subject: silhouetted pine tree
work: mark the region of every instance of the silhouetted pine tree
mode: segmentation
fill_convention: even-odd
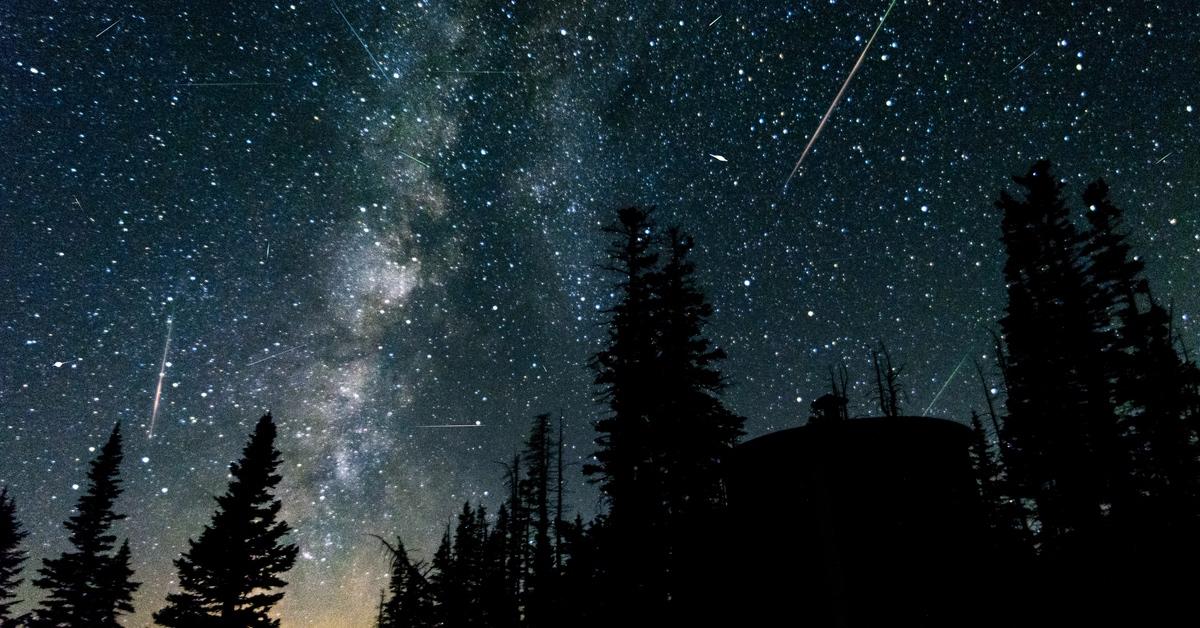
[[[1198,513],[1197,484],[1200,479],[1194,410],[1197,401],[1188,382],[1195,368],[1176,351],[1169,313],[1153,298],[1141,261],[1132,256],[1123,227],[1123,212],[1110,200],[1108,187],[1102,179],[1089,185],[1082,196],[1090,211],[1086,215],[1091,226],[1085,251],[1091,261],[1089,272],[1097,288],[1098,309],[1107,317],[1112,354],[1109,362],[1115,386],[1116,401],[1125,421],[1125,436],[1134,451],[1134,492],[1144,496],[1129,514],[1132,518],[1172,525],[1194,525]]]
[[[282,504],[272,493],[282,479],[277,472],[282,457],[274,445],[277,429],[269,412],[260,418],[243,451],[241,459],[230,466],[231,480],[225,493],[215,498],[219,507],[198,538],[190,541],[188,550],[174,562],[178,572],[180,592],[167,595],[167,606],[154,614],[154,619],[162,625],[181,628],[207,626],[226,628],[278,627],[279,621],[270,617],[269,612],[284,595],[279,589],[287,585],[280,577],[294,565],[298,547],[282,543],[291,528],[278,517]]]
[[[45,559],[34,584],[47,592],[34,616],[33,625],[39,627],[79,627],[114,628],[119,626],[118,617],[133,612],[132,595],[140,585],[131,581],[128,544],[115,548],[116,537],[111,532],[112,525],[126,517],[113,510],[116,499],[121,495],[119,468],[123,456],[120,423],[114,426],[109,438],[89,467],[87,492],[78,499],[75,511],[65,524],[72,548],[53,559]]]
[[[1002,238],[1008,254],[1004,269],[1009,303],[1001,324],[1007,354],[1003,365],[1007,388],[1005,428],[1006,459],[1017,498],[1030,498],[1036,502],[1043,548],[1055,552],[1072,543],[1082,548],[1095,541],[1106,525],[1105,517],[1119,497],[1121,478],[1128,472],[1105,370],[1103,322],[1095,310],[1081,254],[1082,238],[1072,223],[1061,195],[1062,184],[1052,175],[1049,162],[1039,160],[1026,175],[1013,178],[1026,191],[1023,200],[1002,192],[996,206],[1003,211]]]
[[[455,569],[453,544],[450,525],[448,523],[432,560],[429,578],[430,588],[434,602],[433,614],[434,618],[433,625],[438,627],[463,626],[462,616],[463,602],[462,588]]]
[[[647,482],[654,470],[649,459],[647,430],[652,406],[650,384],[654,366],[652,307],[652,275],[659,257],[652,249],[654,224],[649,211],[638,207],[628,207],[618,211],[618,220],[603,230],[614,238],[608,250],[608,263],[603,267],[620,277],[614,287],[618,296],[618,302],[609,310],[608,345],[591,359],[591,364],[596,372],[595,382],[600,388],[599,399],[609,406],[610,414],[596,423],[598,450],[595,457],[598,463],[585,466],[585,473],[597,476],[601,487],[610,504],[612,518],[630,517],[634,520],[650,506],[653,482]]]
[[[449,529],[434,557],[432,580],[439,602],[440,613],[438,625],[450,628],[472,628],[485,625],[485,611],[483,591],[484,577],[484,542],[487,532],[484,512],[482,506],[477,510],[466,501],[458,517],[453,537],[449,536]]]
[[[526,442],[522,457],[526,471],[523,486],[524,501],[530,512],[532,533],[531,544],[532,553],[526,582],[524,611],[525,625],[540,628],[554,624],[556,619],[551,615],[554,605],[554,587],[556,579],[553,562],[554,552],[551,542],[552,510],[551,499],[552,484],[555,480],[552,456],[556,446],[551,433],[550,415],[541,413],[534,420]]]
[[[511,464],[506,465],[506,484],[509,494],[506,502],[508,518],[505,535],[504,556],[505,590],[510,593],[514,613],[520,618],[519,602],[524,596],[523,588],[525,581],[528,551],[529,509],[525,503],[522,488],[522,466],[520,454],[514,454]]]
[[[408,556],[401,539],[398,536],[394,546],[380,539],[388,551],[391,561],[391,572],[388,591],[390,595],[382,605],[380,628],[429,628],[433,625],[432,602],[430,595],[429,584],[421,570],[419,563],[414,563]]]
[[[22,527],[16,516],[15,502],[8,494],[8,489],[6,485],[0,491],[0,627],[18,625],[19,620],[12,611],[12,607],[19,602],[16,591],[23,580],[19,577],[23,563],[27,558],[26,553],[20,549],[21,542],[28,534]]]
[[[655,297],[655,337],[657,377],[655,419],[651,425],[655,457],[666,466],[667,479],[664,488],[667,511],[676,517],[701,516],[724,506],[724,490],[720,474],[720,464],[743,433],[744,419],[725,408],[718,396],[725,384],[717,365],[727,357],[725,351],[713,345],[704,335],[704,328],[714,309],[695,282],[695,267],[689,258],[694,246],[693,238],[672,227],[666,234],[667,259],[661,270],[652,277]]]
[[[594,355],[590,363],[596,373],[597,399],[608,407],[608,414],[595,423],[597,451],[594,464],[585,465],[584,472],[597,480],[610,512],[604,521],[605,533],[613,539],[610,559],[611,571],[606,574],[614,588],[619,588],[620,606],[640,609],[643,619],[653,624],[666,601],[663,581],[666,574],[661,491],[660,461],[653,457],[650,426],[658,393],[656,379],[663,374],[657,370],[654,342],[653,283],[658,256],[652,249],[654,224],[649,211],[636,206],[618,210],[617,221],[603,229],[612,238],[604,268],[617,275],[615,304],[608,310],[609,320],[606,346]]]
[[[507,503],[502,503],[497,512],[496,522],[487,535],[484,551],[484,569],[482,585],[482,602],[488,627],[496,628],[513,628],[519,624],[519,583],[510,583],[508,576],[508,543],[511,535],[510,528],[512,524]]]
[[[741,436],[744,419],[728,410],[718,397],[725,384],[718,365],[727,355],[704,336],[704,329],[714,309],[696,283],[694,263],[690,259],[695,241],[677,228],[669,228],[662,241],[666,257],[661,269],[651,276],[652,290],[656,385],[650,430],[652,459],[660,469],[662,532],[658,550],[665,554],[665,593],[675,616],[700,614],[713,600],[702,585],[713,581],[705,572],[711,565],[711,540],[716,532],[726,499],[720,465]]]
[[[587,628],[611,626],[606,620],[613,602],[612,597],[619,595],[620,591],[614,584],[610,574],[608,560],[612,553],[603,537],[610,529],[605,523],[605,515],[599,515],[589,527],[578,514],[573,522],[565,522],[563,532],[564,545],[563,549],[564,563],[562,574],[562,600],[560,625]],[[621,604],[619,597],[614,603]]]

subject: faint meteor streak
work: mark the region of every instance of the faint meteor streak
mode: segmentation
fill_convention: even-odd
[[[1036,49],[1024,58],[1018,63],[1010,69],[1008,73],[1010,74],[1016,70],[1020,67],[1040,50],[1041,49]]]
[[[272,82],[184,82],[170,84],[174,87],[234,87],[257,86],[280,86],[284,83]]]
[[[253,366],[262,362],[278,357],[296,350],[302,348],[307,345],[298,345],[285,350],[253,361],[247,364],[247,366]]]
[[[929,405],[925,409],[922,414],[927,416],[940,397],[966,361],[969,355],[968,351],[962,358],[945,381]]]
[[[1169,157],[1174,154],[1175,151],[1171,151],[1155,162],[1156,165],[1163,162],[1163,161]]]
[[[722,162],[727,162],[728,160],[724,156],[716,154],[710,154],[710,158],[711,157],[716,160]]]
[[[864,61],[867,53],[895,4],[897,0],[892,0],[875,30],[867,42],[828,109],[810,138],[799,159],[784,184],[783,188],[785,192],[788,185],[799,170],[804,160],[810,152],[815,141],[820,134],[832,113],[842,98],[850,82]]]
[[[720,15],[708,24],[708,27],[711,27],[719,21],[723,16],[724,15]]]
[[[520,71],[510,70],[431,70],[430,73],[437,74],[511,74],[518,75],[524,73]]]
[[[380,63],[371,52],[366,43],[353,26],[337,4],[335,0],[331,0],[331,4],[335,10],[343,20],[349,29],[362,46],[368,56],[380,71],[384,79],[388,79],[388,75],[386,71]]]
[[[415,427],[422,428],[476,428],[483,427],[482,421],[477,421],[473,423],[461,424],[451,424],[429,425],[419,425]]]
[[[118,24],[123,21],[124,17],[118,19],[105,28],[93,38],[98,38]]]
[[[163,352],[153,404],[152,413],[148,430],[147,435],[148,440],[152,439],[157,416],[159,412],[162,389],[165,376],[165,372],[172,334],[173,319],[168,316],[167,323],[167,333]]]
[[[401,155],[410,159],[428,168],[432,167],[427,163],[406,152],[397,150]]]

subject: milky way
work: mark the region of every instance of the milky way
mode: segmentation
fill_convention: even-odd
[[[601,341],[610,280],[598,267],[605,243],[599,229],[623,203],[657,204],[661,223],[680,223],[696,235],[701,277],[717,309],[710,333],[727,351],[728,401],[754,435],[800,423],[838,362],[854,375],[853,411],[870,413],[870,348],[882,340],[905,370],[906,407],[960,420],[983,402],[976,378],[957,372],[965,354],[987,362],[993,326],[1003,306],[995,193],[1039,156],[1053,159],[1075,194],[1090,177],[1105,176],[1127,213],[1156,290],[1173,302],[1179,328],[1195,348],[1200,171],[1200,9],[1194,2],[898,2],[785,197],[778,190],[888,4],[871,1],[639,3],[567,2],[198,2],[50,3],[19,0],[0,7],[0,366],[0,482],[11,487],[36,560],[64,549],[67,518],[90,460],[116,419],[127,427],[125,521],[142,587],[130,625],[144,625],[172,586],[172,559],[201,528],[253,422],[267,409],[277,417],[286,464],[281,496],[302,552],[280,610],[286,625],[370,626],[387,563],[371,534],[398,535],[425,557],[464,499],[497,505],[502,467],[537,412],[564,415],[573,471],[592,451],[590,422],[599,415],[585,362]],[[570,504],[586,516],[596,511],[597,492],[574,474]],[[147,438],[159,372],[165,372],[153,438]]]

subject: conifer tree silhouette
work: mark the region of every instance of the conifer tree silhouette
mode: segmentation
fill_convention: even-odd
[[[433,626],[432,602],[428,580],[422,572],[420,563],[411,560],[401,539],[397,537],[394,545],[379,537],[379,541],[386,547],[390,558],[391,568],[388,590],[389,595],[382,605],[379,628],[429,628]]]
[[[449,523],[447,523],[443,536],[432,558],[429,580],[434,603],[433,613],[434,617],[433,625],[443,627],[462,626],[463,600],[462,588],[455,568],[453,540]]]
[[[612,541],[607,584],[620,589],[621,605],[641,610],[645,621],[655,623],[666,600],[663,582],[666,571],[663,543],[660,462],[652,457],[650,428],[656,395],[653,384],[659,374],[655,369],[653,302],[653,276],[659,257],[653,249],[654,222],[650,210],[631,206],[617,211],[617,220],[603,229],[612,238],[604,268],[616,275],[617,302],[607,311],[609,318],[607,345],[594,355],[590,363],[596,374],[599,401],[607,406],[608,414],[594,423],[597,431],[595,461],[584,466],[584,472],[598,482],[609,510],[603,522]]]
[[[1077,555],[1103,535],[1109,510],[1119,500],[1120,480],[1128,471],[1104,365],[1104,324],[1095,311],[1081,254],[1082,237],[1072,223],[1061,193],[1062,185],[1053,175],[1048,161],[1039,161],[1025,175],[1012,178],[1026,191],[1022,200],[1002,192],[996,206],[1003,211],[1002,239],[1008,254],[1004,269],[1008,295],[1006,315],[1000,320],[1006,351],[1004,369],[1007,390],[1005,428],[1006,458],[1018,498],[1030,498],[1036,503],[1042,549],[1055,553],[1071,545]]]
[[[554,621],[552,614],[554,603],[553,590],[556,579],[554,571],[554,549],[551,543],[552,509],[551,500],[552,485],[555,481],[552,457],[556,446],[551,432],[550,415],[540,414],[535,417],[527,439],[522,457],[527,471],[523,483],[524,500],[530,510],[532,533],[532,552],[525,591],[525,625],[537,628],[553,625]]]
[[[1126,492],[1130,501],[1119,515],[1122,533],[1141,547],[1136,552],[1145,553],[1151,545],[1159,547],[1153,554],[1176,553],[1191,545],[1193,552],[1200,512],[1200,452],[1197,441],[1196,366],[1177,352],[1169,313],[1154,297],[1144,274],[1144,264],[1133,255],[1124,228],[1123,211],[1112,201],[1107,184],[1101,179],[1089,184],[1083,194],[1090,226],[1084,251],[1089,261],[1088,273],[1095,287],[1095,306],[1106,324],[1104,330],[1108,344],[1108,375],[1114,383],[1114,396],[1122,421],[1122,436],[1132,455],[1131,485]]]
[[[281,576],[294,565],[298,547],[283,542],[291,527],[278,517],[283,504],[272,493],[282,479],[277,472],[282,458],[275,446],[277,428],[269,412],[260,418],[243,451],[241,459],[230,466],[231,480],[225,493],[215,498],[218,506],[210,522],[175,563],[178,573],[180,591],[167,595],[167,606],[153,614],[155,621],[164,626],[180,628],[218,627],[223,628],[276,627],[280,622],[268,614],[284,595],[280,589],[287,585]]]
[[[119,627],[118,617],[133,612],[132,595],[140,585],[131,581],[130,554],[127,541],[118,549],[114,547],[116,538],[111,529],[113,524],[126,516],[114,511],[115,502],[121,493],[119,467],[123,457],[120,427],[118,422],[89,468],[87,490],[78,500],[75,511],[65,524],[72,548],[56,558],[44,560],[34,584],[47,592],[31,623],[38,628],[87,626],[101,628]]]
[[[20,575],[23,564],[27,558],[27,553],[20,548],[21,541],[29,534],[22,527],[16,515],[15,501],[8,494],[8,486],[0,488],[0,627],[19,625],[22,619],[15,616],[12,607],[21,601],[17,599],[17,589],[22,581]]]
[[[617,302],[609,312],[608,344],[591,360],[599,390],[598,400],[606,404],[610,413],[598,422],[596,464],[585,466],[585,473],[598,476],[610,511],[597,535],[611,542],[607,576],[624,608],[638,607],[641,622],[665,621],[672,607],[679,609],[682,591],[696,585],[700,532],[724,506],[724,488],[720,473],[721,461],[742,434],[743,419],[727,409],[718,397],[725,384],[717,366],[725,357],[724,350],[714,347],[702,331],[714,309],[696,284],[690,254],[695,246],[691,237],[674,227],[658,237],[649,211],[635,207],[618,210],[617,221],[604,230],[613,237],[606,268],[617,275]]]

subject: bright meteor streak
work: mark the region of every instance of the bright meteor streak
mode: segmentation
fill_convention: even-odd
[[[867,42],[859,56],[828,109],[822,118],[818,126],[810,138],[794,168],[789,175],[783,187],[785,192],[789,183],[799,170],[802,163],[809,153],[814,143],[842,98],[850,82],[862,64],[872,44],[895,4],[897,0],[892,0],[875,30]]]
[[[160,405],[161,396],[165,374],[172,333],[173,319],[167,318],[167,332],[164,347],[153,404],[152,413],[147,434],[148,440],[153,438],[155,424]]]
[[[419,425],[415,427],[422,428],[446,429],[449,428],[476,428],[483,427],[482,421],[477,421],[473,423],[461,424],[451,424],[429,425]]]
[[[924,410],[923,415],[927,415],[936,403],[949,384],[953,379],[966,361],[969,354],[969,352],[963,356],[963,357],[953,370],[950,375],[945,381],[942,386],[936,394],[930,404]]]
[[[353,26],[334,0],[331,1],[332,6],[345,23],[354,36],[359,42],[370,59],[379,70],[383,78],[387,80],[388,76],[386,71],[370,50],[366,43]]]

